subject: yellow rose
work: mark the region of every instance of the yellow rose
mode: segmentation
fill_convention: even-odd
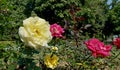
[[[53,54],[49,54],[45,56],[44,61],[45,65],[49,68],[53,69],[57,66],[59,58],[55,55],[54,54],[52,55]]]
[[[50,26],[48,22],[41,18],[37,17],[30,17],[26,19],[23,21],[23,27],[20,27],[19,30],[19,35],[21,39],[27,46],[34,47],[36,50],[36,48],[40,48],[42,46],[48,46],[48,43],[51,41],[52,37],[50,30]]]

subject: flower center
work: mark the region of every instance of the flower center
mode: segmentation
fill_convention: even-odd
[[[40,31],[37,29],[34,30],[37,35],[40,35]]]
[[[56,29],[58,28],[54,28],[54,32],[57,33],[58,33],[60,32]]]

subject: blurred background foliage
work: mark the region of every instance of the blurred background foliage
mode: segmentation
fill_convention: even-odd
[[[85,36],[94,37],[98,37],[102,39],[103,39],[108,36],[116,34],[119,34],[120,30],[119,21],[120,17],[119,16],[119,8],[120,2],[116,0],[115,1],[113,0],[111,4],[109,5],[107,4],[107,0],[95,0],[97,1],[91,0],[86,0],[88,1],[82,0],[44,0],[24,0],[26,1],[18,0],[0,0],[0,40],[13,40],[18,39],[17,33],[18,29],[19,26],[22,25],[22,21],[26,18],[31,16],[31,12],[35,12],[38,16],[47,20],[50,24],[57,23],[61,25],[65,28],[66,32],[65,34],[71,34],[71,31],[75,28],[72,26],[76,25],[76,27],[80,34],[82,34]],[[109,30],[111,31],[108,31]]]
[[[29,51],[25,52],[26,50],[24,44],[22,44],[19,38],[18,33],[18,28],[21,26],[24,19],[30,17],[33,12],[37,14],[39,17],[43,18],[48,21],[49,21],[50,24],[57,23],[62,26],[65,30],[64,36],[65,40],[54,39],[55,41],[51,40],[53,41],[49,44],[51,45],[55,45],[60,47],[59,53],[61,61],[60,62],[64,65],[57,65],[60,67],[69,68],[67,69],[76,68],[81,68],[81,62],[83,66],[82,65],[83,70],[85,68],[94,69],[100,65],[102,65],[98,63],[95,67],[95,63],[98,60],[93,61],[91,60],[94,58],[90,57],[91,59],[86,58],[90,56],[87,56],[91,52],[86,52],[82,50],[88,50],[84,47],[80,47],[81,46],[85,46],[81,42],[90,38],[95,37],[100,39],[104,41],[105,40],[113,36],[114,35],[118,35],[119,37],[120,31],[120,6],[120,2],[117,0],[112,0],[112,4],[107,4],[107,0],[0,0],[0,51],[3,53],[0,53],[0,69],[8,69],[12,70],[21,68],[22,69],[26,69],[31,70],[29,69],[35,68],[36,70],[40,70],[42,66],[43,66],[44,69],[44,65],[42,65],[42,61],[43,57],[45,54],[42,52],[38,53],[38,51],[34,50]],[[41,51],[48,52],[50,50],[46,51],[44,49]],[[87,62],[85,62],[84,58],[88,59],[87,60],[88,62]],[[41,64],[36,65],[34,65],[38,63],[38,60]],[[94,66],[90,67],[89,65],[91,65],[94,64]],[[76,62],[78,62],[78,66],[76,66]],[[109,64],[110,66],[114,66],[113,64]],[[78,47],[80,48],[76,48],[76,46],[80,46]],[[90,61],[92,61],[93,62],[89,63],[88,63]],[[28,55],[30,54],[35,54],[33,55]],[[85,56],[81,56],[83,55],[87,55]],[[33,57],[33,56],[37,58],[33,58]],[[105,67],[100,67],[103,68]]]

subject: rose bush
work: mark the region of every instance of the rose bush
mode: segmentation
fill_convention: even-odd
[[[106,43],[111,43],[112,39],[113,39],[117,36],[118,38],[120,35],[120,31],[119,33],[120,28],[116,27],[119,23],[119,17],[118,19],[119,14],[119,8],[120,4],[117,0],[113,0],[111,4],[108,7],[107,0],[97,0],[64,0],[13,0],[0,0],[0,33],[0,66],[0,70],[49,70],[53,69],[58,70],[86,70],[84,69],[93,70],[119,70],[120,66],[120,51],[114,47],[112,49],[110,53],[111,46],[103,44],[104,41]],[[45,19],[51,23],[58,22],[61,29],[60,30],[57,26],[58,24],[51,28],[52,29],[53,28],[53,34],[52,36],[52,32],[50,36],[50,25],[44,20]],[[94,38],[93,37],[101,39],[103,42],[99,42],[101,41],[100,40],[86,41],[87,43],[88,49],[83,43],[83,41],[90,38]],[[42,46],[48,46],[48,42],[51,47],[38,49],[36,49]],[[24,18],[31,16],[35,16],[35,13],[42,18],[36,17],[31,17],[26,19]],[[117,46],[118,49],[119,44],[119,40],[114,40],[117,41],[113,44]],[[105,58],[93,58],[95,57],[99,57],[99,56],[103,57],[107,57]],[[25,19],[23,24],[23,26],[21,26],[23,19]],[[18,33],[18,27],[20,27],[19,32],[19,36]],[[55,38],[50,41],[52,37],[56,37]],[[19,38],[24,42],[24,44],[21,42]],[[62,33],[64,33],[64,29],[66,30],[65,34]],[[91,55],[91,50],[93,55],[92,57]],[[27,48],[26,47],[26,46],[31,46]],[[111,8],[110,10],[110,6],[112,6]],[[118,13],[114,13],[117,11]],[[51,26],[54,25],[53,23]],[[45,25],[46,27],[43,26]],[[61,38],[63,37],[64,39]],[[29,48],[32,47],[34,48]],[[58,57],[53,57],[56,56]]]
[[[105,57],[110,55],[110,51],[112,48],[112,46],[110,45],[104,45],[104,43],[95,38],[93,38],[89,40],[85,42],[85,43],[87,47],[92,53],[93,56],[95,57],[102,56],[100,57]]]
[[[23,21],[23,26],[19,28],[19,35],[21,39],[25,44],[25,45],[36,48],[40,48],[42,46],[46,46],[47,47],[49,42],[51,41],[52,37],[50,30],[50,26],[48,22],[45,20],[41,18],[37,17],[30,17],[26,19]]]

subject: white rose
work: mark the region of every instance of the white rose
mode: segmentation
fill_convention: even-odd
[[[37,17],[30,17],[26,19],[23,21],[23,27],[20,27],[19,30],[19,35],[21,39],[21,42],[22,40],[25,44],[25,45],[36,48],[40,48],[42,46],[48,46],[48,43],[52,40],[52,36],[50,30],[50,26],[48,22],[41,18]]]

